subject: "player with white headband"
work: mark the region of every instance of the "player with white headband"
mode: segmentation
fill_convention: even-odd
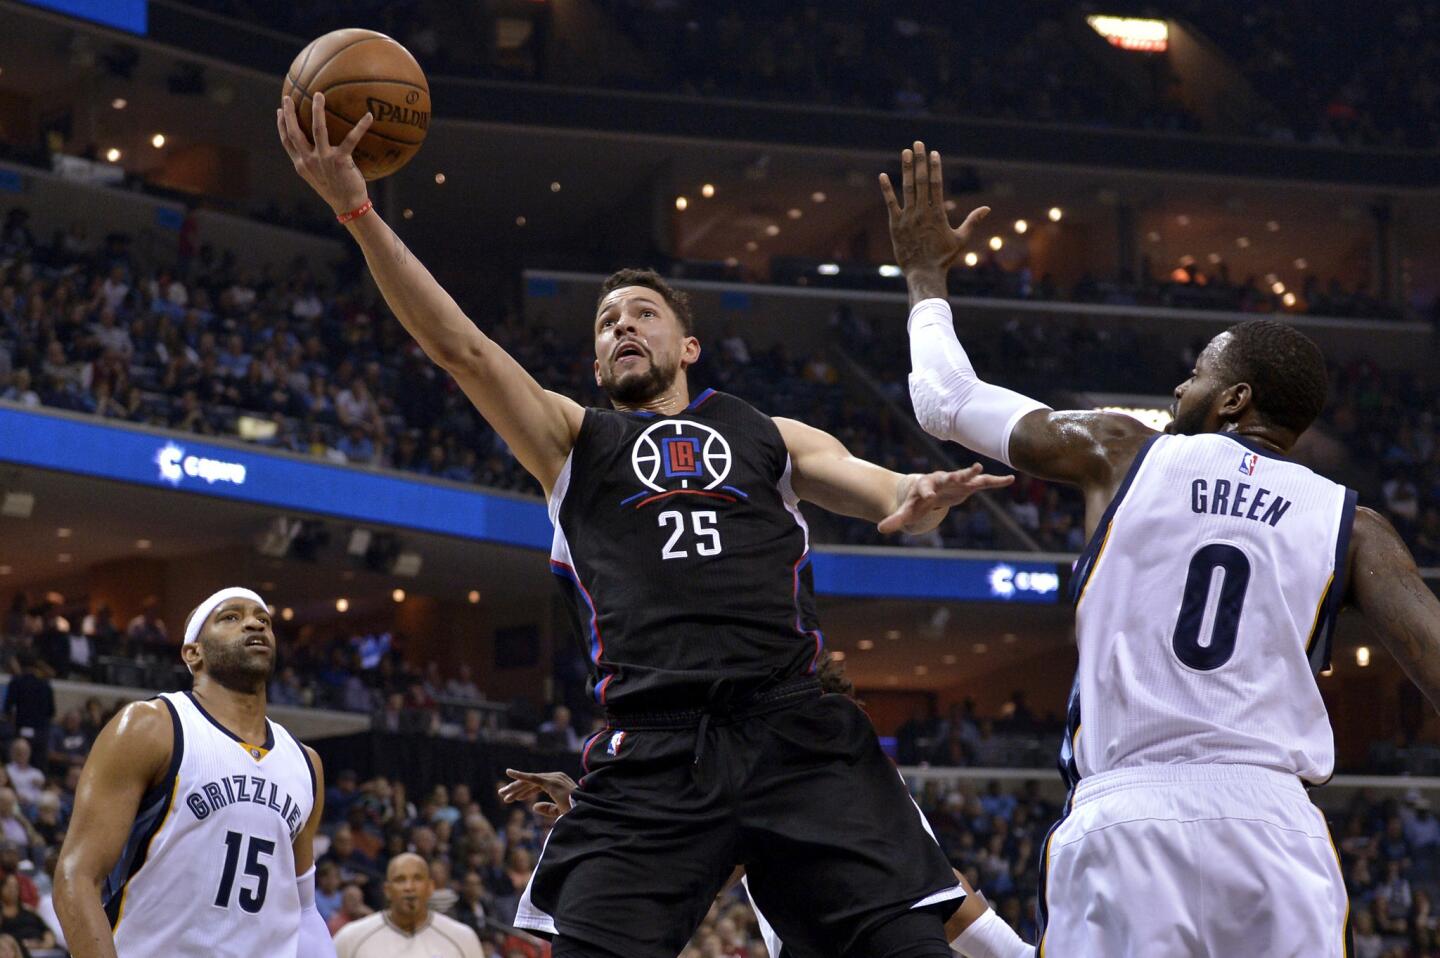
[[[321,819],[324,784],[319,756],[266,717],[267,687],[276,662],[276,641],[269,604],[249,588],[226,588],[203,600],[188,617],[180,656],[194,677],[192,691],[164,694],[126,706],[101,732],[82,771],[73,817],[55,875],[54,902],[73,958],[253,958],[335,958],[334,945],[315,907],[313,839]]]

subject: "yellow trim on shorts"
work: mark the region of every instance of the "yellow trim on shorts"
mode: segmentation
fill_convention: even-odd
[[[1317,806],[1317,811],[1321,816],[1327,839],[1336,862],[1341,881],[1341,887],[1345,890],[1346,906],[1345,914],[1341,929],[1341,943],[1339,953],[1344,958],[1352,958],[1352,954],[1349,948],[1349,938],[1346,932],[1349,926],[1351,905],[1349,893],[1344,884],[1343,866],[1330,829],[1323,812]]]
[[[149,860],[149,851],[154,842],[175,812],[175,799],[178,792],[179,776],[177,771],[172,788],[169,805],[165,817],[147,842],[143,852],[147,864]],[[112,934],[117,931],[123,920],[128,893],[133,883],[133,879],[143,870],[144,865],[127,879],[121,893],[121,902],[117,913],[116,920],[111,930]]]

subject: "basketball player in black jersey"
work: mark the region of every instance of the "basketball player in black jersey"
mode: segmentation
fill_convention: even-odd
[[[686,370],[701,356],[686,299],[653,273],[623,270],[604,283],[594,317],[594,374],[615,408],[590,410],[544,388],[476,327],[372,208],[350,153],[372,120],[367,115],[338,146],[328,142],[323,96],[316,94],[312,146],[289,104],[277,112],[278,133],[298,173],[326,200],[356,240],[388,305],[427,354],[452,377],[545,491],[555,529],[551,568],[563,581],[591,662],[594,698],[607,711],[607,729],[589,741],[574,810],[552,831],[515,923],[554,935],[554,958],[674,958],[737,863],[745,864],[752,893],[785,941],[807,942],[815,952],[857,958],[940,958],[949,954],[942,923],[964,896],[862,712],[841,696],[821,697],[814,674],[824,641],[815,618],[808,538],[798,501],[877,522],[882,532],[929,530],[971,493],[1010,481],[967,471],[904,476],[852,457],[835,437],[793,420],[771,419],[737,398],[708,390],[692,396]]]

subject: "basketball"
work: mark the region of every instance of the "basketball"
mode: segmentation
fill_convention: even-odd
[[[428,82],[419,64],[404,46],[381,32],[352,28],[333,31],[314,40],[298,54],[286,74],[282,90],[297,105],[299,123],[308,140],[311,136],[314,93],[324,93],[330,143],[338,144],[368,111],[374,114],[374,123],[358,143],[352,157],[366,180],[376,180],[398,171],[415,155],[426,137],[431,109]]]

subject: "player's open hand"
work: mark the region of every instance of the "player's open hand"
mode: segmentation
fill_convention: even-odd
[[[373,114],[367,112],[339,144],[332,145],[329,139],[323,93],[316,92],[312,105],[312,133],[308,140],[300,125],[297,111],[289,95],[284,97],[281,108],[277,110],[277,123],[280,139],[297,172],[339,215],[356,209],[366,202],[368,191],[364,177],[352,159],[353,150],[374,121]]]
[[[507,768],[506,773],[513,781],[502,786],[497,792],[504,803],[528,802],[543,794],[551,798],[550,802],[538,802],[532,807],[538,816],[552,821],[569,812],[572,806],[572,794],[577,787],[576,783],[564,772],[525,772]]]
[[[907,475],[898,490],[896,511],[878,523],[878,531],[884,534],[899,532],[917,534],[929,531],[940,523],[951,508],[963,502],[977,492],[1006,487],[1014,481],[1014,475],[997,476],[983,473],[982,466],[977,463],[967,468],[951,472]]]
[[[902,151],[902,197],[898,201],[889,176],[882,173],[879,178],[889,215],[889,226],[897,265],[907,273],[919,269],[947,270],[962,253],[973,229],[991,210],[986,206],[971,211],[959,228],[951,228],[945,205],[943,176],[940,154],[936,151],[927,152],[924,143],[916,140],[912,148]]]

